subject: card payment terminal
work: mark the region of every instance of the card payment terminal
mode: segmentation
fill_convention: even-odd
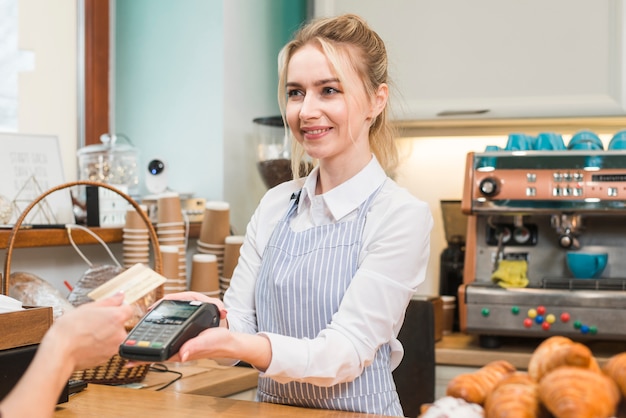
[[[184,342],[196,336],[205,329],[219,326],[220,316],[217,306],[213,304],[196,301],[163,300],[137,323],[119,348],[119,356],[129,359],[153,362],[167,360],[178,351]]]

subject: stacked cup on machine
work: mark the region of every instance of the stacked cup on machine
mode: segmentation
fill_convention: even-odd
[[[220,288],[222,299],[225,292],[229,287],[233,272],[238,262],[240,252],[240,248],[243,243],[244,237],[240,235],[233,235],[225,238],[225,243],[224,260],[222,272],[220,276]]]
[[[180,199],[178,193],[165,193],[160,195],[157,201],[157,221],[156,230],[163,257],[163,267],[164,275],[168,280],[164,285],[164,293],[170,293],[186,290],[187,275],[186,244],[186,235]],[[163,247],[171,247],[166,249],[168,251],[163,251]],[[164,260],[167,256],[168,261]]]
[[[129,205],[126,212],[125,225],[123,229],[123,264],[126,269],[138,263],[149,264],[149,249],[150,241],[148,228],[140,215],[132,205]],[[142,204],[141,207],[145,214],[146,209]]]
[[[206,203],[197,244],[197,251],[201,254],[210,254],[216,257],[219,278],[221,278],[224,264],[225,240],[230,234],[230,206],[227,202],[215,201],[210,201]]]

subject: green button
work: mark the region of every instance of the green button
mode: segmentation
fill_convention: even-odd
[[[164,344],[161,342],[153,342],[151,345],[152,348],[162,348]]]
[[[513,306],[511,309],[512,314],[517,315],[519,314],[520,310],[521,309],[517,306]]]
[[[590,326],[589,331],[590,334],[595,334],[593,335],[597,334],[597,326]]]
[[[489,308],[483,308],[481,311],[482,316],[486,317],[490,315],[490,311]]]
[[[573,325],[575,329],[580,329],[582,325],[583,324],[579,321],[575,321],[573,324]]]

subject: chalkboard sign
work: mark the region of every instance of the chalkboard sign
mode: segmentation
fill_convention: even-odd
[[[9,133],[0,133],[0,224],[14,224],[17,219],[26,207],[37,197],[46,191],[65,182],[58,138],[50,135],[33,135]],[[23,224],[59,224],[74,223],[71,195],[69,189],[64,189],[53,193],[43,200],[29,212]],[[10,205],[10,214],[8,210],[7,205]]]

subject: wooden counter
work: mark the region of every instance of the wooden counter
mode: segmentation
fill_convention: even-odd
[[[182,373],[182,378],[161,390],[165,392],[171,392],[222,397],[226,397],[258,387],[257,386],[259,372],[251,367],[229,366],[218,365],[214,360],[202,359],[178,365],[171,363],[166,363],[169,370],[175,372]],[[177,377],[175,373],[149,371],[140,386],[147,390],[159,390]]]
[[[72,417],[88,418],[89,417],[106,418],[133,417],[169,418],[176,417],[201,417],[246,418],[250,417],[321,418],[368,418],[383,417],[379,415],[375,415],[302,408],[258,402],[245,401],[205,396],[167,392],[160,392],[90,384],[85,390],[70,397],[69,402],[59,405],[54,415],[55,418]]]
[[[522,370],[526,369],[532,353],[537,346],[542,340],[531,338],[512,338],[503,340],[503,345],[496,349],[482,348],[479,344],[477,336],[468,335],[460,333],[445,335],[435,346],[435,360],[437,365],[442,365],[476,367],[481,367],[494,360],[507,360],[517,368]],[[626,351],[626,342],[611,342],[589,341],[585,343],[592,351],[601,366],[605,363],[608,358],[615,354]]]

